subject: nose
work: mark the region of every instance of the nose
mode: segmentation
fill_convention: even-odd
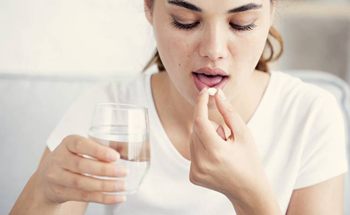
[[[204,30],[202,35],[199,49],[199,53],[201,57],[204,57],[209,59],[214,62],[222,59],[226,58],[228,50],[227,43],[227,33],[223,28],[218,25],[220,24],[214,24],[210,26],[209,26]]]

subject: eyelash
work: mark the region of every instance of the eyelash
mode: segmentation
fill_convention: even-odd
[[[186,30],[191,30],[199,25],[201,23],[198,21],[193,23],[187,24],[183,24],[179,22],[174,19],[173,18],[173,23],[172,21],[173,26],[179,29]],[[243,26],[232,23],[230,23],[230,28],[231,26],[232,30],[239,31],[249,31],[253,30],[256,26],[255,24],[251,24]]]

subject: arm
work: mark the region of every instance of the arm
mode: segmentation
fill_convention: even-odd
[[[287,215],[314,215],[312,214],[323,215],[330,214],[339,215],[344,213],[343,210],[344,179],[344,175],[342,175],[309,187],[299,189],[294,191],[287,211]]]
[[[71,214],[77,215],[81,214],[82,215],[84,214],[87,207],[88,203],[84,202],[78,202],[72,201],[64,203],[60,205],[56,204],[47,204],[44,199],[45,198],[39,194],[41,193],[36,192],[35,185],[37,181],[37,173],[34,173],[26,185],[23,191],[17,200],[15,204],[10,213],[10,215],[25,214],[38,214],[39,210],[41,214],[61,214],[67,215]],[[52,152],[47,148],[46,148],[41,159],[39,167],[43,162],[48,156]]]

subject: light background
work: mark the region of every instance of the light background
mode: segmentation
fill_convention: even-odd
[[[71,75],[83,74],[90,75],[110,75],[116,72],[139,72],[153,52],[154,42],[151,29],[144,16],[143,1],[138,0],[40,0],[1,0],[0,5],[0,71],[8,73]]]
[[[144,18],[143,0],[44,0],[1,0],[0,5],[0,73],[13,74],[22,74],[76,76],[82,75],[93,76],[109,76],[134,74],[139,73],[154,51],[155,44],[151,27]],[[277,69],[314,69],[327,71],[337,75],[350,83],[350,1],[344,0],[299,0],[287,1],[281,0],[278,5],[276,18],[276,22],[286,43],[286,49],[281,61],[273,66]]]

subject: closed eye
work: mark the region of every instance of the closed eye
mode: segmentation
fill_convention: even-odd
[[[191,23],[186,24],[179,22],[174,19],[173,18],[173,23],[172,21],[173,26],[179,29],[188,30],[194,29],[196,27],[201,23],[199,21]]]
[[[183,23],[179,22],[174,18],[173,17],[172,25],[177,28],[180,29],[184,30],[188,30],[188,31],[193,29],[197,27],[200,23],[200,21],[198,21],[191,23]],[[248,31],[252,30],[257,26],[253,23],[254,24],[244,25],[240,25],[232,23],[230,23],[230,27],[234,30],[239,31]]]
[[[253,30],[256,26],[255,24],[243,25],[239,25],[232,23],[230,23],[230,25],[233,30],[244,31],[249,31]]]

